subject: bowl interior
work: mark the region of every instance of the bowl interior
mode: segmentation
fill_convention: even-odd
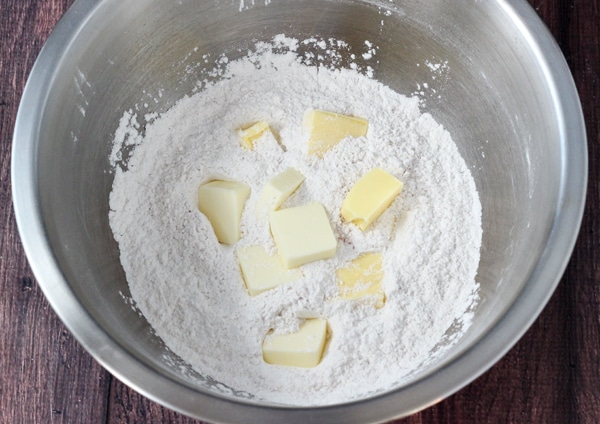
[[[140,361],[169,378],[202,392],[214,383],[188,370],[153,334],[150,327],[125,298],[130,294],[108,222],[108,200],[113,178],[108,159],[115,130],[124,111],[132,109],[140,114],[165,111],[185,94],[193,91],[212,63],[205,64],[205,57],[215,60],[223,53],[234,59],[258,40],[266,41],[281,33],[301,39],[313,36],[342,39],[359,51],[367,39],[378,47],[376,61],[364,63],[374,68],[374,77],[402,94],[421,93],[423,108],[450,131],[474,177],[483,207],[483,243],[478,278],[481,298],[470,330],[443,359],[414,376],[418,380],[467,350],[493,327],[522,292],[544,251],[557,209],[561,178],[561,120],[546,69],[505,2],[418,0],[372,2],[321,0],[276,0],[252,4],[187,0],[165,3],[158,0],[127,2],[108,0],[98,3],[65,46],[51,74],[51,82],[43,102],[36,156],[38,199],[46,234],[59,268],[78,300],[109,336]]]

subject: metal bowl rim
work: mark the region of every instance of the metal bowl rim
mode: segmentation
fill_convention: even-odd
[[[40,124],[46,105],[53,74],[47,69],[56,69],[81,30],[102,2],[95,0],[77,0],[59,22],[45,44],[31,72],[23,94],[17,117],[13,139],[11,171],[13,200],[17,224],[24,248],[34,274],[45,296],[60,319],[87,351],[109,372],[145,396],[172,409],[193,417],[210,421],[247,422],[248,417],[260,422],[304,422],[318,418],[318,422],[336,422],[342,415],[346,422],[384,421],[414,413],[436,403],[461,389],[486,371],[511,349],[537,318],[554,292],[567,265],[575,244],[581,223],[585,204],[588,162],[585,125],[577,90],[563,55],[551,34],[528,3],[524,0],[497,0],[518,24],[545,71],[549,86],[554,94],[555,106],[561,115],[563,170],[558,204],[553,226],[545,249],[524,289],[499,322],[468,350],[434,373],[402,388],[371,398],[343,404],[311,408],[262,405],[229,399],[211,393],[194,390],[161,374],[140,361],[112,338],[89,314],[69,287],[47,240],[38,199],[36,164]]]

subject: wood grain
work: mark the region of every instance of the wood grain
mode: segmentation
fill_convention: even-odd
[[[595,423],[600,422],[600,223],[600,28],[600,0],[529,0],[556,38],[571,68],[581,99],[587,126],[590,166],[587,206],[579,239],[572,258],[559,287],[541,316],[516,346],[492,369],[470,385],[437,405],[396,423]],[[0,353],[0,423],[176,423],[180,424],[201,423],[169,410],[139,395],[105,371],[82,349],[55,316],[38,287],[27,264],[17,233],[11,201],[10,173],[11,139],[20,96],[35,58],[56,22],[71,4],[72,0],[0,0]]]

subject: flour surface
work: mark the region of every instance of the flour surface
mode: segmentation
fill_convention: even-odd
[[[404,382],[437,357],[467,330],[471,322],[471,310],[478,301],[476,276],[481,244],[481,206],[472,176],[448,132],[429,115],[420,111],[418,99],[405,97],[353,69],[335,69],[302,63],[295,51],[298,42],[288,39],[286,51],[266,45],[246,57],[228,63],[217,82],[206,83],[200,92],[180,100],[173,108],[150,121],[142,131],[134,112],[125,113],[117,131],[111,160],[115,165],[115,178],[110,200],[110,222],[135,305],[170,349],[199,372],[240,393],[275,402],[299,405],[332,404],[366,396]],[[241,246],[259,244],[276,253],[267,218],[255,213],[257,200],[267,180],[289,167],[297,168],[307,179],[282,207],[290,207],[316,201],[324,204],[339,244],[335,258],[302,266],[303,279],[252,297],[246,292],[234,251]],[[211,179],[230,179],[244,182],[252,188],[242,219],[242,239],[233,247],[219,245],[207,219],[196,209],[197,186]],[[261,355],[261,341],[269,331],[287,332],[296,330],[303,319],[315,317],[328,319],[330,337],[321,364],[311,370],[267,365]],[[404,191],[367,231],[340,220],[340,209],[344,197],[360,177],[378,166],[404,182]],[[337,300],[335,271],[365,252],[383,252],[385,307],[375,309],[372,304]],[[306,110],[316,108],[365,118],[370,122],[367,136],[343,141],[321,158],[307,156],[307,135],[301,125]],[[268,120],[276,136],[264,135],[252,151],[241,148],[235,129],[262,120]],[[134,146],[133,152],[123,165],[122,149]]]

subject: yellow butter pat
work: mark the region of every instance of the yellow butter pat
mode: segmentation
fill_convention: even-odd
[[[362,177],[352,188],[344,200],[341,209],[341,215],[345,221],[354,223],[364,230],[380,216],[400,193],[403,187],[403,183],[390,174],[380,168],[375,168]]]
[[[265,131],[269,130],[269,125],[267,121],[260,121],[248,127],[242,129],[238,129],[237,133],[241,141],[243,147],[249,150],[253,150],[255,140],[261,137]]]
[[[278,210],[271,213],[270,222],[271,231],[281,257],[285,265],[289,269],[314,261],[334,257],[337,246],[337,242],[326,212],[322,204],[314,202],[302,206]]]
[[[295,281],[302,278],[302,273],[298,269],[288,270],[286,269],[278,255],[272,256],[268,254],[262,246],[254,245],[240,248],[237,252],[237,255],[245,284],[250,295],[254,296],[283,284]]]
[[[279,208],[288,197],[297,190],[304,180],[305,178],[298,170],[290,167],[274,177],[269,181],[263,190],[260,198],[256,206],[261,210],[271,211]]]
[[[250,187],[244,183],[233,181],[227,181],[215,180],[200,186],[198,190],[198,209],[209,219],[219,243],[230,245],[236,243],[240,238],[240,223],[243,209],[246,201],[250,193]]]
[[[327,330],[327,321],[320,319],[308,319],[303,324],[298,332],[289,334],[279,335],[270,334],[265,337],[262,348],[264,361],[270,364],[310,368],[315,367],[320,363],[326,342]]]
[[[374,300],[376,309],[384,306],[385,300],[385,295],[381,285],[384,274],[382,267],[382,255],[378,253],[367,253],[352,261],[348,267],[336,270],[340,298],[345,300],[370,299]]]
[[[308,154],[315,154],[320,157],[346,137],[358,137],[366,135],[368,128],[368,122],[366,119],[338,114],[336,113],[319,110],[309,110],[306,114],[304,120],[304,126],[309,132],[309,137]]]

